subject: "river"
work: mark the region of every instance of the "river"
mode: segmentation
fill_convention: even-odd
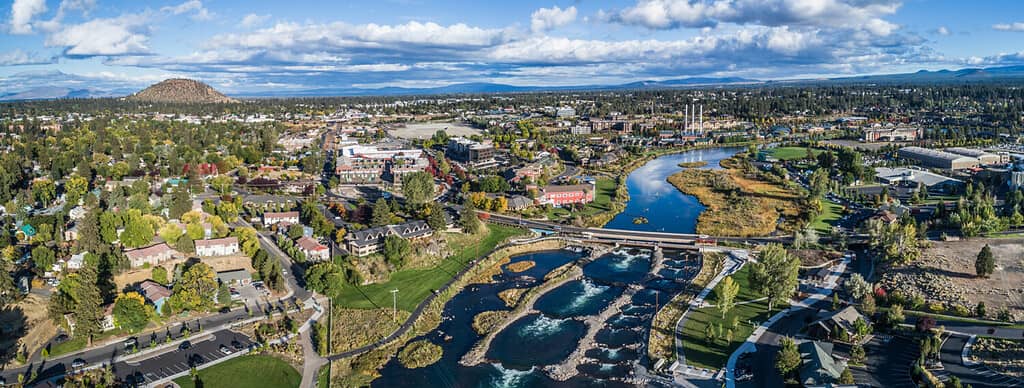
[[[684,169],[677,165],[684,162],[693,162],[704,161],[708,165],[702,168],[716,169],[721,168],[719,162],[743,150],[743,148],[731,147],[702,149],[662,156],[651,161],[629,174],[626,183],[630,198],[624,210],[603,227],[616,229],[684,233],[695,233],[698,217],[704,209],[696,197],[682,193],[668,182],[666,178]],[[647,224],[634,224],[634,219],[641,216],[649,219]]]
[[[580,258],[582,254],[567,250],[546,251],[514,256],[511,263],[532,259],[537,265],[523,273],[513,274],[506,270],[491,284],[468,286],[445,305],[443,321],[438,328],[422,337],[442,347],[444,354],[440,361],[425,368],[407,369],[393,357],[380,372],[382,376],[372,384],[376,387],[554,387],[630,386],[621,380],[631,378],[635,364],[647,365],[646,345],[653,313],[666,299],[683,289],[700,269],[700,259],[680,252],[665,252],[664,269],[651,276],[652,251],[619,249],[585,265],[581,279],[571,281],[550,291],[539,298],[534,306],[539,313],[527,315],[513,322],[495,336],[486,354],[488,362],[468,368],[458,362],[481,337],[472,328],[473,317],[483,311],[508,309],[497,294],[507,288],[536,286],[553,269]],[[696,198],[681,193],[665,180],[668,176],[682,169],[677,165],[682,162],[705,161],[708,168],[720,168],[718,162],[742,150],[738,148],[719,148],[693,151],[659,157],[631,173],[627,180],[630,199],[625,211],[605,226],[611,228],[693,233],[702,207]],[[577,368],[578,375],[566,381],[554,381],[543,371],[543,367],[558,364],[577,349],[587,329],[581,319],[597,316],[612,300],[628,296],[627,303],[606,320],[602,321],[594,339],[595,348],[588,348]],[[647,217],[649,224],[633,224],[633,218],[640,215]],[[639,290],[631,295],[622,295],[630,287]]]

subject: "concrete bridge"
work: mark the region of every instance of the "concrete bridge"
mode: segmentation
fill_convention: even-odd
[[[533,229],[540,231],[548,231],[574,237],[586,241],[605,243],[612,243],[621,245],[671,248],[678,249],[694,249],[698,247],[697,240],[702,239],[740,243],[760,244],[776,242],[781,243],[791,241],[791,236],[742,237],[722,236],[706,236],[695,234],[640,231],[602,228],[592,228],[578,227],[547,222],[530,220],[490,213],[480,212],[480,214],[484,214],[488,222]]]

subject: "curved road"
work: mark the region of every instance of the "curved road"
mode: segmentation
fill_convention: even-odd
[[[941,345],[940,360],[946,372],[959,378],[964,386],[970,385],[976,388],[1019,387],[1024,387],[1024,381],[1000,374],[981,364],[969,366],[962,363],[962,351],[969,337],[957,334],[953,334]]]

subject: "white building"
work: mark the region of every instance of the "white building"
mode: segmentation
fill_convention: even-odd
[[[194,242],[196,254],[201,257],[222,256],[237,254],[239,251],[238,241],[236,237],[227,237],[218,239],[198,240]]]
[[[262,215],[264,226],[271,226],[283,222],[291,224],[299,224],[299,212],[295,211],[288,212],[266,212]]]

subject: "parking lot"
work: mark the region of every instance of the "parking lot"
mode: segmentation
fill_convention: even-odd
[[[223,330],[211,334],[211,336],[191,343],[188,347],[180,347],[138,362],[122,362],[115,364],[114,371],[126,381],[139,383],[137,376],[144,376],[144,383],[150,383],[183,372],[189,371],[192,366],[200,366],[249,348],[255,343],[245,335],[228,330]],[[221,350],[222,345],[226,348],[227,352]]]

